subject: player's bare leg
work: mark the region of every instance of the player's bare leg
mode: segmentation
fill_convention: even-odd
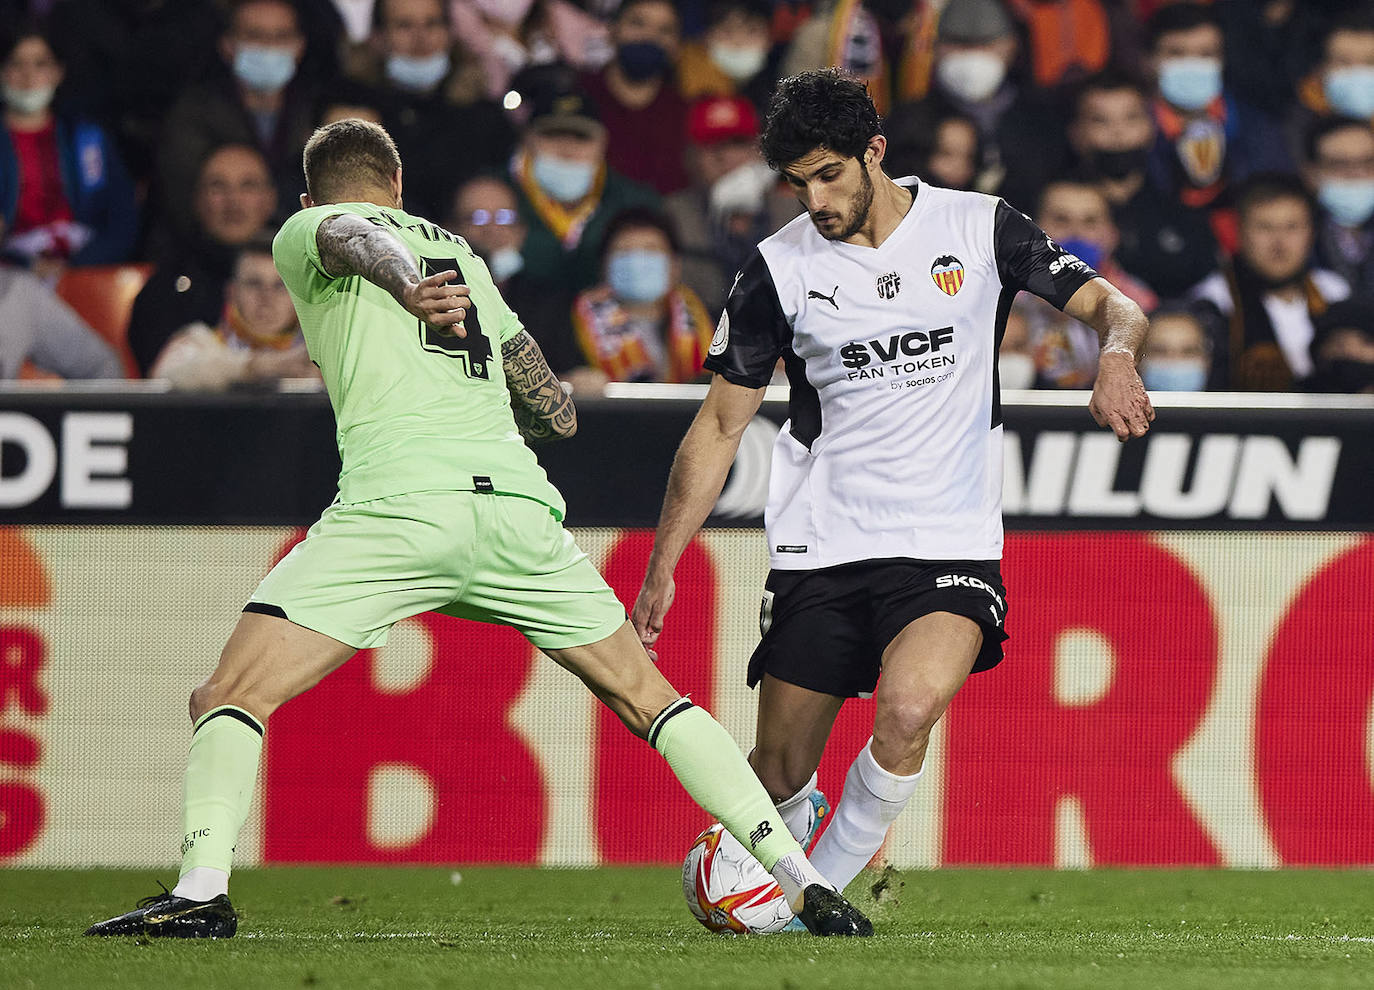
[[[758,727],[755,747],[748,759],[775,804],[790,832],[805,847],[818,822],[818,816],[827,813],[828,806],[816,788],[816,771],[835,720],[844,702],[843,698],[815,691],[783,681],[765,673],[759,685]]]
[[[651,661],[632,626],[627,622],[606,639],[584,646],[546,651],[554,660],[577,675],[631,730],[659,751],[692,798],[726,827],[776,879],[794,910],[814,934],[871,935],[873,926],[838,894],[810,864],[731,737],[708,713],[681,697]]]
[[[907,625],[883,652],[883,673],[877,689],[873,737],[856,758],[846,776],[843,794],[828,828],[814,849],[814,864],[841,890],[850,883],[880,848],[890,825],[894,822],[914,792],[922,767],[931,731],[969,675],[982,644],[982,629],[973,620],[944,611],[927,614]]]
[[[90,927],[86,934],[188,937],[231,937],[238,922],[226,895],[233,849],[248,812],[259,765],[265,720],[282,704],[311,687],[350,658],[357,649],[279,617],[244,612],[223,651],[218,665],[209,678],[192,692],[189,708],[194,729],[184,778],[182,868],[178,884],[172,892],[147,899],[136,910]]]

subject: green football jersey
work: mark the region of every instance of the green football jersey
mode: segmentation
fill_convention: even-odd
[[[516,429],[505,381],[499,347],[524,328],[495,286],[486,267],[463,239],[403,210],[347,202],[300,210],[284,224],[273,242],[274,261],[294,302],[310,357],[319,366],[335,413],[342,468],[339,483],[340,500],[350,503],[427,490],[470,490],[523,496],[541,501],[561,519],[566,506]],[[388,292],[359,276],[331,278],[320,260],[316,236],[322,220],[343,213],[358,215],[390,231],[412,252],[421,277],[446,270],[458,271],[457,281],[469,287],[473,304],[465,317],[466,337],[441,333],[405,311]]]

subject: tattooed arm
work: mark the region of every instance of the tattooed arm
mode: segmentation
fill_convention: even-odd
[[[359,276],[389,292],[406,311],[434,327],[466,336],[462,322],[471,303],[466,286],[446,284],[458,274],[452,270],[436,273],[421,280],[410,252],[402,242],[388,230],[354,214],[338,214],[321,221],[316,236],[321,263],[328,274],[335,278]]]
[[[538,345],[525,330],[500,345],[507,386],[511,394],[511,403],[518,429],[527,442],[534,443],[573,436],[577,428],[576,412],[572,400],[549,367]]]

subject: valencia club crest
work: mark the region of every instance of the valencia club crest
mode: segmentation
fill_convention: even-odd
[[[954,296],[959,290],[962,284],[964,276],[964,268],[961,262],[955,256],[945,255],[937,258],[933,263],[931,269],[931,276],[936,286],[949,296]]]

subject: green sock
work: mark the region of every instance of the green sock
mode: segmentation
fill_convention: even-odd
[[[204,867],[230,873],[233,850],[248,813],[260,760],[264,729],[261,722],[243,709],[226,705],[209,711],[197,722],[190,747],[184,780],[183,811],[182,877],[194,868]]]
[[[780,858],[802,851],[733,739],[709,713],[683,698],[660,713],[651,726],[647,741],[660,752],[691,797],[706,811],[717,819],[770,873]]]

